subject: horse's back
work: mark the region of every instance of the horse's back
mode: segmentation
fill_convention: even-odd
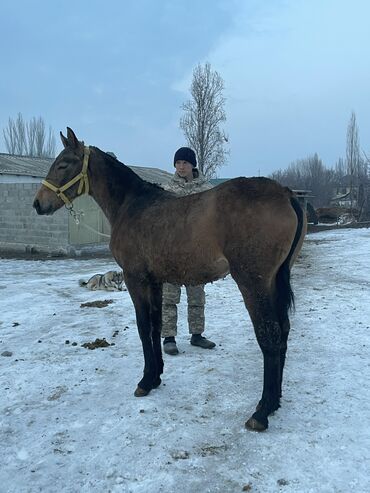
[[[253,201],[264,201],[268,202],[277,197],[291,197],[292,193],[289,188],[284,187],[274,180],[264,177],[238,177],[229,180],[211,189],[218,193],[221,196],[230,194],[235,200],[239,197],[244,200]]]

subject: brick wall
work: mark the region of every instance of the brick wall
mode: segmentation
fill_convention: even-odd
[[[0,183],[0,250],[27,251],[54,252],[66,252],[68,245],[68,213],[64,208],[58,211],[52,216],[38,216],[32,206],[35,195],[40,185],[37,183],[21,183]]]

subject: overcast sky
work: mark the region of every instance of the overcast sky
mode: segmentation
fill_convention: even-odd
[[[0,128],[4,129],[9,118],[21,112],[26,119],[41,115],[57,134],[68,125],[87,143],[116,153],[119,159],[127,164],[158,167],[173,172],[173,151],[186,143],[179,126],[181,104],[190,98],[189,88],[195,65],[208,61],[224,80],[227,118],[225,130],[229,136],[230,154],[228,165],[218,172],[219,177],[266,175],[294,161],[317,152],[327,166],[331,166],[345,153],[347,125],[352,111],[356,112],[361,146],[366,151],[370,151],[370,3],[366,0],[185,0],[52,0],[0,0],[0,14],[2,23],[0,95]],[[0,151],[6,151],[1,132]],[[58,138],[58,151],[62,148]]]

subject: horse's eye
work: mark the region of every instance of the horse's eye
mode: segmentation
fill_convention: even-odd
[[[59,165],[58,165],[57,169],[60,170],[66,169],[68,166],[68,164],[67,163],[63,163]]]

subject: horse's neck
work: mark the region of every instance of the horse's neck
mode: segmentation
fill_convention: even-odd
[[[131,170],[126,166],[118,162],[114,162],[104,153],[96,148],[92,148],[89,167],[90,187],[90,194],[102,209],[112,226],[117,216],[117,212],[124,202],[128,200],[131,195],[141,187],[142,180]]]

